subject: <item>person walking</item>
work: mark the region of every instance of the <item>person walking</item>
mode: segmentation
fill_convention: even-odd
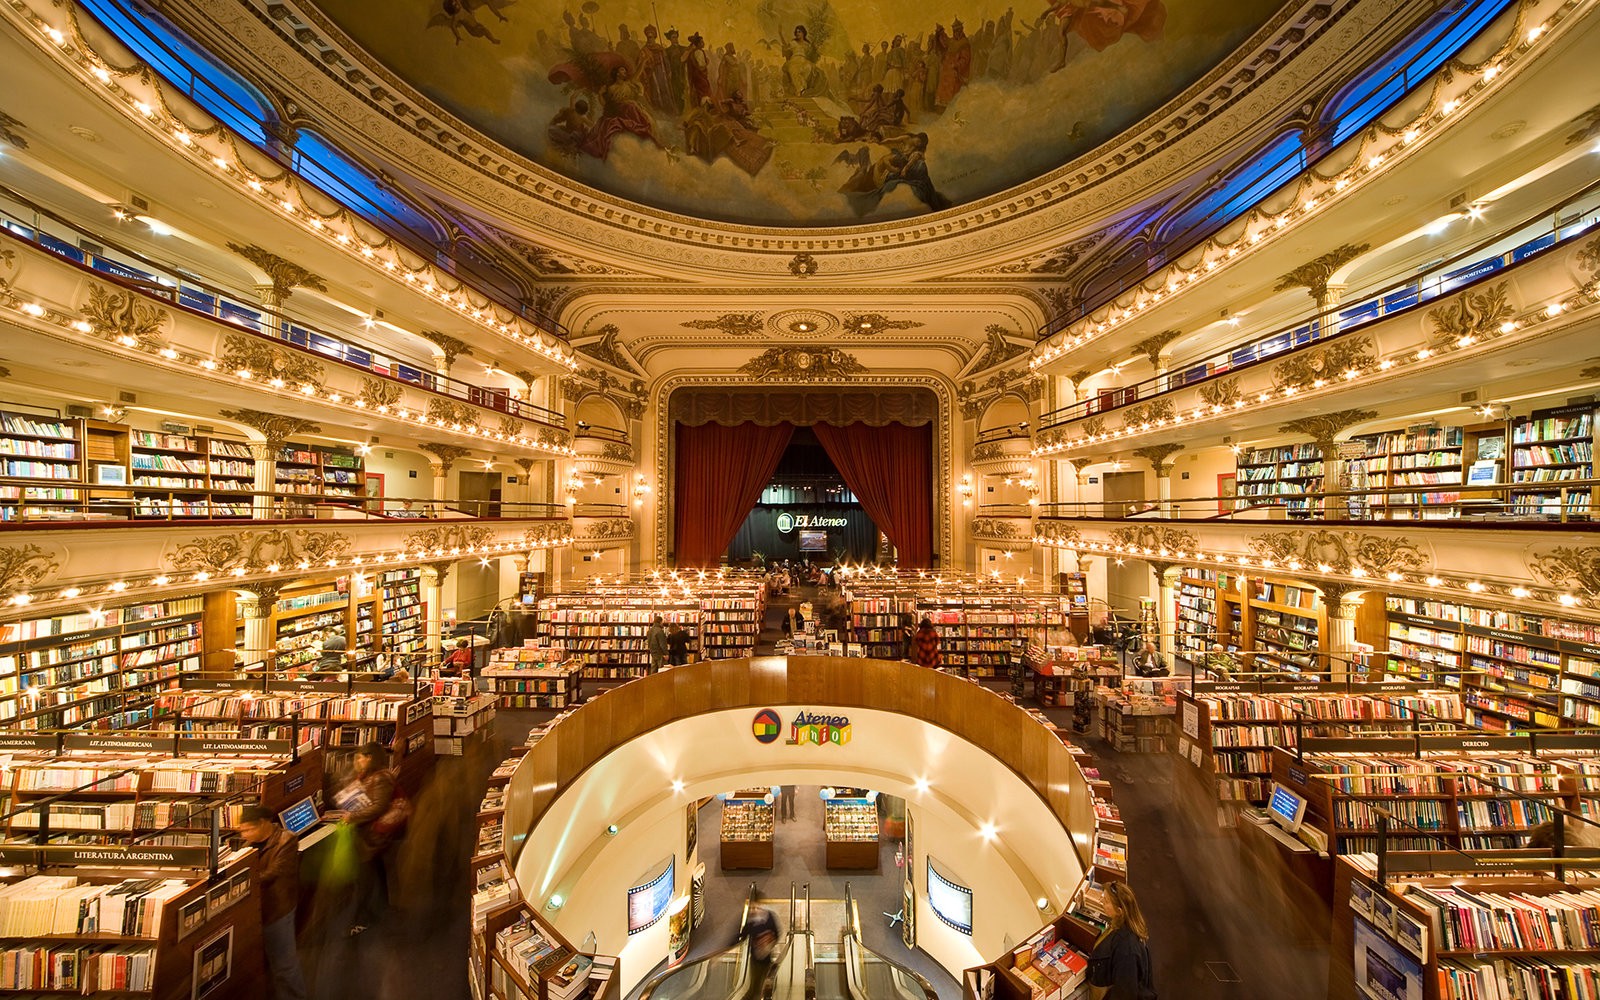
[[[1087,972],[1093,1000],[1156,1000],[1151,959],[1147,943],[1149,935],[1147,926],[1132,889],[1126,882],[1114,881],[1107,886],[1106,899],[1108,925],[1097,941],[1090,959]]]
[[[750,910],[745,922],[739,933],[739,938],[748,942],[750,956],[749,967],[749,983],[742,1000],[759,1000],[762,994],[765,981],[772,968],[773,958],[779,940],[779,927],[775,914],[765,906],[753,905]]]
[[[779,787],[778,810],[778,820],[783,821],[792,821],[795,817],[795,806],[796,788],[792,785],[783,785]]]
[[[689,635],[681,623],[674,623],[673,628],[667,638],[667,655],[668,663],[673,666],[680,666],[688,663],[688,655]]]
[[[295,919],[299,896],[300,855],[296,836],[282,827],[276,814],[258,804],[243,808],[237,830],[244,841],[258,852],[253,860],[260,889],[262,940],[273,1000],[306,1000],[307,993],[297,949]]]
[[[941,639],[930,618],[923,617],[912,641],[914,658],[917,665],[937,670],[941,664]],[[967,672],[963,667],[963,677]]]
[[[393,771],[385,766],[388,754],[378,742],[368,742],[357,749],[353,757],[352,781],[334,799],[348,808],[328,814],[355,831],[359,856],[362,863],[357,877],[355,907],[349,933],[353,936],[360,934],[375,923],[387,906],[387,879],[384,856],[394,832],[386,828],[388,815],[395,798],[395,777]]]
[[[653,674],[659,672],[666,660],[669,650],[669,637],[663,623],[663,617],[658,614],[653,617],[652,623],[647,633],[647,648],[649,660],[648,673]]]

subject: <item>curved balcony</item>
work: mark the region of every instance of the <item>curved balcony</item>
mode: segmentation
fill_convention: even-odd
[[[995,504],[978,506],[976,514],[969,523],[969,531],[974,541],[987,548],[999,548],[1008,551],[1025,551],[1032,548],[1034,533],[1034,507],[1026,504]]]
[[[1025,428],[1019,428],[1014,425],[1008,425],[980,433],[972,451],[970,463],[973,471],[981,475],[1016,476],[1025,476],[1031,468],[1034,446],[1031,438]]]
[[[625,430],[580,423],[573,436],[574,470],[581,478],[614,476],[625,477],[632,472],[636,461],[636,453]]]
[[[572,506],[572,544],[582,549],[596,551],[625,547],[631,543],[636,533],[636,527],[630,507],[620,504],[581,503]]]
[[[1504,231],[1420,274],[1363,289],[1336,312],[1307,312],[1300,321],[1210,355],[1175,363],[1171,372],[1101,393],[1043,415],[1036,454],[1056,454],[1120,443],[1174,442],[1246,429],[1257,422],[1399,397],[1419,391],[1478,387],[1485,366],[1503,364],[1511,353],[1537,343],[1540,357],[1518,368],[1524,374],[1571,367],[1565,345],[1585,338],[1576,320],[1591,313],[1597,300],[1600,242],[1591,234],[1600,217],[1600,182],[1553,210]]]

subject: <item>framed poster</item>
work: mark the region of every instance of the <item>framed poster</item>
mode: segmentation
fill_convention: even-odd
[[[1220,474],[1217,479],[1218,513],[1223,514],[1232,513],[1235,509],[1235,502],[1233,498],[1237,496],[1237,474]]]
[[[698,841],[698,823],[699,801],[695,800],[690,802],[686,807],[686,842],[685,852],[686,864],[692,864],[694,859]]]
[[[675,859],[669,858],[660,873],[627,890],[628,920],[627,935],[632,936],[646,930],[662,919],[671,903],[674,883]]]
[[[106,463],[96,463],[95,468],[95,485],[116,486],[128,486],[128,469],[125,465]]]
[[[191,1000],[200,1000],[218,991],[230,979],[233,944],[233,929],[231,925],[196,947],[193,957],[193,980]]]

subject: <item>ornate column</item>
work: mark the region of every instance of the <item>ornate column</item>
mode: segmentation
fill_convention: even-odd
[[[1133,345],[1136,352],[1146,357],[1158,379],[1167,373],[1170,356],[1169,346],[1182,336],[1182,332],[1174,329],[1168,329],[1150,336]],[[1164,380],[1158,384],[1158,391],[1164,391],[1167,387]]]
[[[238,607],[243,621],[244,643],[242,650],[245,664],[254,664],[265,660],[267,669],[274,669],[270,658],[276,647],[276,640],[271,628],[271,616],[282,586],[264,585],[255,585],[250,592],[241,592]]]
[[[437,655],[441,652],[443,603],[442,598],[442,586],[448,574],[450,563],[439,562],[421,566],[419,593],[425,606],[424,628],[425,632],[424,645],[428,653]]]
[[[1371,244],[1345,244],[1281,276],[1275,288],[1276,292],[1296,288],[1305,288],[1316,304],[1320,320],[1321,338],[1337,332],[1337,307],[1339,296],[1345,286],[1341,284],[1331,284],[1330,280],[1337,271],[1369,250]]]
[[[1348,584],[1322,583],[1317,585],[1322,592],[1327,616],[1328,629],[1322,645],[1328,651],[1327,666],[1333,681],[1345,680],[1350,671],[1350,663],[1356,652],[1355,618],[1365,598]]]
[[[1156,475],[1159,508],[1163,517],[1172,517],[1170,475],[1172,468],[1171,456],[1185,447],[1181,444],[1162,444],[1143,447],[1134,450],[1134,454],[1149,461]]]
[[[1164,658],[1176,668],[1175,659],[1178,654],[1176,639],[1176,598],[1183,569],[1179,566],[1153,562],[1151,567],[1156,568],[1159,586],[1158,597],[1158,617],[1160,632],[1159,648]]]
[[[454,362],[459,356],[471,356],[473,352],[469,344],[455,337],[433,330],[422,330],[418,335],[435,345],[437,352],[434,357],[437,373],[442,376],[449,376]]]
[[[1291,421],[1279,427],[1279,433],[1307,434],[1319,448],[1322,456],[1323,474],[1322,478],[1323,490],[1340,490],[1346,488],[1345,460],[1339,456],[1338,436],[1349,427],[1376,418],[1377,411],[1351,409],[1315,415]],[[1347,497],[1328,497],[1324,504],[1323,515],[1325,519],[1338,520],[1348,519],[1349,514]]]
[[[241,244],[229,242],[227,247],[265,272],[271,284],[255,285],[255,290],[264,308],[269,335],[281,338],[284,325],[283,306],[295,288],[300,287],[327,292],[326,284],[321,277],[295,263],[253,244]]]
[[[220,416],[251,428],[261,434],[262,440],[249,442],[249,446],[255,463],[253,487],[259,494],[252,500],[252,518],[265,519],[272,517],[273,499],[271,495],[276,489],[275,457],[293,435],[322,432],[320,425],[303,419],[249,409],[219,411]]]
[[[452,444],[425,442],[418,445],[419,449],[433,456],[430,464],[433,475],[433,500],[444,502],[455,498],[448,497],[449,489],[448,476],[455,462],[470,454],[470,449]]]

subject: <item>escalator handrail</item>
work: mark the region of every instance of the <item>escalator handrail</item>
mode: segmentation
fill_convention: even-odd
[[[749,973],[749,950],[741,938],[731,946],[684,965],[666,970],[647,982],[640,992],[638,1000],[650,1000],[653,993],[669,980],[704,964],[721,961],[737,950],[735,958],[737,970],[734,978],[734,988],[730,991],[729,1000],[735,1000],[743,995]],[[757,885],[752,882],[743,905],[740,924],[741,932],[748,920],[750,909],[757,899],[758,893]]]

